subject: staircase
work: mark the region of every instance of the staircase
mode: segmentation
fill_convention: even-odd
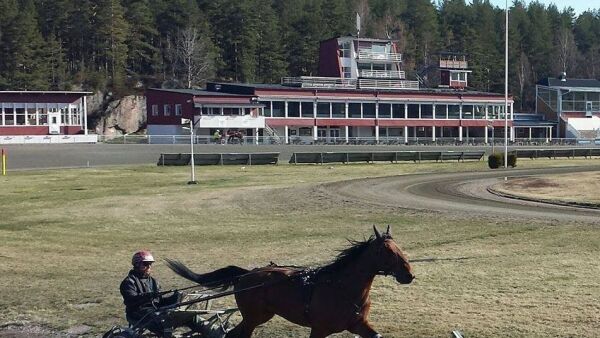
[[[282,138],[278,135],[274,129],[272,129],[269,125],[265,123],[264,128],[264,134],[263,136],[269,137],[269,138],[273,144],[282,144]]]

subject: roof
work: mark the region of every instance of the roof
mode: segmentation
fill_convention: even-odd
[[[237,89],[248,90],[260,89],[287,90],[310,91],[341,91],[346,92],[350,91],[357,92],[364,92],[393,93],[406,94],[408,93],[417,95],[420,94],[450,94],[465,95],[488,96],[504,96],[504,94],[498,93],[485,92],[468,90],[458,90],[446,88],[422,88],[418,90],[414,90],[408,89],[404,90],[400,89],[373,89],[365,88],[361,89],[355,88],[306,88],[291,86],[287,86],[279,84],[259,84],[237,83],[209,83],[209,87],[220,84],[227,87],[227,90],[232,90],[236,91]]]
[[[242,95],[235,93],[231,93],[215,91],[209,91],[205,89],[175,89],[153,88],[149,88],[150,90],[163,91],[184,94],[188,94],[196,96],[249,96],[247,95]]]
[[[61,95],[68,94],[74,94],[89,95],[93,94],[93,92],[81,91],[40,91],[21,90],[17,91],[0,91],[0,94],[63,94]]]
[[[320,43],[321,43],[333,40],[344,39],[348,39],[362,41],[374,42],[389,43],[393,43],[394,41],[395,40],[387,39],[368,38],[364,37],[357,37],[353,35],[346,35],[344,36],[338,36],[320,41]]]
[[[563,81],[561,79],[553,78],[548,78],[541,80],[538,84],[545,86],[551,87],[574,88],[597,88],[600,92],[600,80],[592,79],[567,79]]]

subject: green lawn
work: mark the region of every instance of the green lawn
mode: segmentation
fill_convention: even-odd
[[[387,208],[349,202],[324,200],[312,190],[319,183],[349,179],[426,172],[488,170],[484,162],[460,163],[345,165],[306,165],[197,167],[198,185],[188,186],[189,168],[152,166],[13,172],[0,179],[0,323],[37,323],[61,330],[83,324],[93,326],[95,336],[112,325],[125,323],[118,285],[128,270],[131,256],[139,248],[151,249],[158,259],[167,257],[181,260],[197,271],[205,271],[231,264],[249,267],[266,265],[271,261],[282,264],[308,265],[326,262],[347,244],[346,238],[360,239],[370,235],[371,225],[392,225],[395,239],[411,257],[465,258],[413,264],[418,279],[411,285],[401,286],[390,278],[378,277],[372,289],[372,323],[386,337],[449,337],[451,330],[460,330],[469,337],[595,337],[600,330],[600,279],[600,229],[586,224],[560,224],[539,220],[510,221]],[[276,318],[257,330],[257,337],[308,337],[308,331]],[[154,272],[165,288],[183,287],[191,284],[170,272],[160,260]],[[599,164],[598,160],[536,161],[519,161],[520,167],[572,164]],[[216,306],[232,305],[232,298],[217,301]]]

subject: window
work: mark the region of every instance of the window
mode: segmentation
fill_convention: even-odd
[[[285,115],[285,106],[283,101],[273,101],[272,104],[272,116],[275,117],[284,117]]]
[[[180,104],[176,104],[175,107],[175,116],[181,116],[182,114],[182,105]]]
[[[331,128],[330,131],[330,137],[335,138],[339,138],[340,136],[340,129],[338,128]]]
[[[328,102],[319,102],[317,105],[317,117],[329,118],[330,116],[330,103]]]
[[[361,103],[349,103],[348,106],[348,117],[351,118],[361,118]]]
[[[474,110],[474,106],[472,105],[463,105],[462,114],[462,118],[465,119],[473,119],[474,115],[473,114]]]
[[[460,117],[460,105],[448,105],[448,118],[451,119],[459,119]]]
[[[392,118],[398,119],[402,119],[405,118],[405,104],[393,104],[392,109]]]
[[[158,116],[158,105],[155,104],[151,106],[152,117],[153,116]]]
[[[337,102],[332,102],[331,105],[332,113],[332,117],[337,118],[344,118],[345,116],[345,103]]]
[[[378,112],[379,118],[390,118],[391,116],[391,104],[379,104],[379,110]]]
[[[272,116],[271,111],[271,102],[269,101],[259,101],[259,105],[260,104],[265,106],[264,111],[264,116],[269,117],[271,117]]]
[[[363,103],[363,117],[366,118],[375,118],[375,104],[373,103]]]
[[[419,104],[408,104],[408,118],[413,119],[418,119],[419,117]]]
[[[288,110],[288,112],[287,116],[290,117],[299,117],[300,115],[300,103],[298,102],[288,102],[287,106]]]
[[[339,45],[340,53],[340,57],[347,57],[345,58],[351,57],[351,43],[349,42],[345,42],[340,44]]]
[[[431,104],[421,104],[421,118],[426,119],[432,119],[433,117],[433,105]]]
[[[351,67],[342,67],[342,77],[345,78],[352,78],[351,69]]]
[[[301,102],[301,117],[306,118],[312,118],[313,116],[313,102]]]
[[[476,119],[485,119],[485,106],[483,105],[474,105],[474,115]]]
[[[164,116],[170,116],[170,105],[166,104],[163,107],[163,112]]]
[[[302,127],[300,128],[299,129],[299,136],[312,136],[312,132],[313,128],[307,127]]]
[[[16,114],[16,125],[25,125],[25,120],[26,118],[25,113],[25,109],[23,108],[15,108]]]

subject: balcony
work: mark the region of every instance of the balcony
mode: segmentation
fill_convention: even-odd
[[[358,59],[363,60],[374,61],[397,62],[402,62],[402,54],[398,53],[390,53],[374,52],[370,50],[362,49],[358,53]]]
[[[419,81],[411,81],[395,79],[358,79],[358,88],[363,89],[391,89],[414,90],[419,90]]]
[[[374,70],[366,70],[362,69],[364,70],[360,70],[359,76],[365,78],[379,78],[400,79],[405,79],[405,72],[403,71],[396,71]]]
[[[265,120],[264,116],[260,116],[254,117],[250,115],[203,115],[195,117],[198,128],[217,128],[221,129],[236,128],[242,129],[253,128],[265,128]]]

